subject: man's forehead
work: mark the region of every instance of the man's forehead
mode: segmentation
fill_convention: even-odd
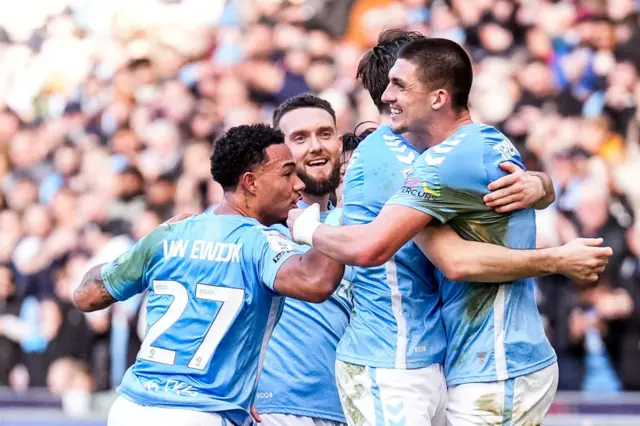
[[[299,108],[288,112],[282,116],[279,125],[280,128],[286,136],[299,132],[312,132],[322,127],[330,127],[335,129],[335,124],[333,118],[329,112],[321,108],[309,107]]]
[[[289,148],[286,144],[283,143],[279,144],[270,145],[266,150],[267,158],[263,166],[268,169],[277,168],[283,167],[286,163],[290,163],[294,164],[294,160],[291,152]]]
[[[412,77],[416,67],[413,63],[405,59],[400,58],[396,60],[393,66],[389,72],[389,78],[407,79]]]

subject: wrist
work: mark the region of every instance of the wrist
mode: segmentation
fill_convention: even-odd
[[[539,201],[544,201],[547,196],[547,194],[545,188],[545,183],[543,179],[538,173],[534,172],[525,172],[527,173],[531,176],[539,181],[539,188],[541,196],[540,195]]]
[[[561,247],[550,247],[552,248],[541,249],[542,258],[540,262],[542,266],[543,271],[546,275],[553,274],[562,274],[562,270],[564,262],[565,262],[563,252]]]
[[[313,246],[313,236],[317,229],[321,223],[318,221],[310,221],[298,221],[294,226],[294,231],[295,239],[297,242],[311,246]]]

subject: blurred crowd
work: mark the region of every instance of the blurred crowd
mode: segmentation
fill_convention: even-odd
[[[268,121],[275,106],[290,96],[310,91],[330,101],[337,113],[339,131],[352,131],[359,122],[379,120],[375,106],[354,78],[358,61],[385,27],[418,30],[429,36],[450,38],[464,45],[474,61],[475,75],[471,106],[474,119],[497,126],[507,134],[524,155],[528,168],[548,172],[556,184],[557,202],[538,216],[539,247],[559,245],[579,236],[603,238],[616,252],[599,285],[585,289],[554,275],[538,280],[537,297],[560,362],[562,389],[602,392],[640,389],[640,372],[635,361],[640,355],[640,222],[633,219],[640,214],[640,46],[639,2],[632,0],[555,1],[551,0],[181,0],[21,0],[0,0],[0,384],[18,390],[45,385],[55,395],[113,389],[135,357],[145,326],[142,296],[113,306],[110,310],[84,315],[71,306],[71,293],[88,267],[115,258],[160,223],[177,213],[203,211],[219,202],[222,190],[209,176],[211,142],[233,125]]]

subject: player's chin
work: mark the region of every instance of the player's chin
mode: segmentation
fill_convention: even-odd
[[[322,182],[327,180],[331,172],[333,165],[330,163],[328,163],[322,167],[310,168],[306,168],[305,171],[308,177],[312,178],[315,182]]]
[[[398,118],[394,119],[396,120],[392,119],[391,124],[390,126],[393,132],[397,134],[405,133],[407,131],[407,127],[406,123]]]

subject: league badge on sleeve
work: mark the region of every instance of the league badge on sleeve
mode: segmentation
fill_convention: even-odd
[[[269,230],[265,231],[262,231],[265,235],[271,249],[278,253],[284,253],[288,252],[293,251],[293,247],[290,240],[289,240],[281,233],[277,231],[273,230]]]

